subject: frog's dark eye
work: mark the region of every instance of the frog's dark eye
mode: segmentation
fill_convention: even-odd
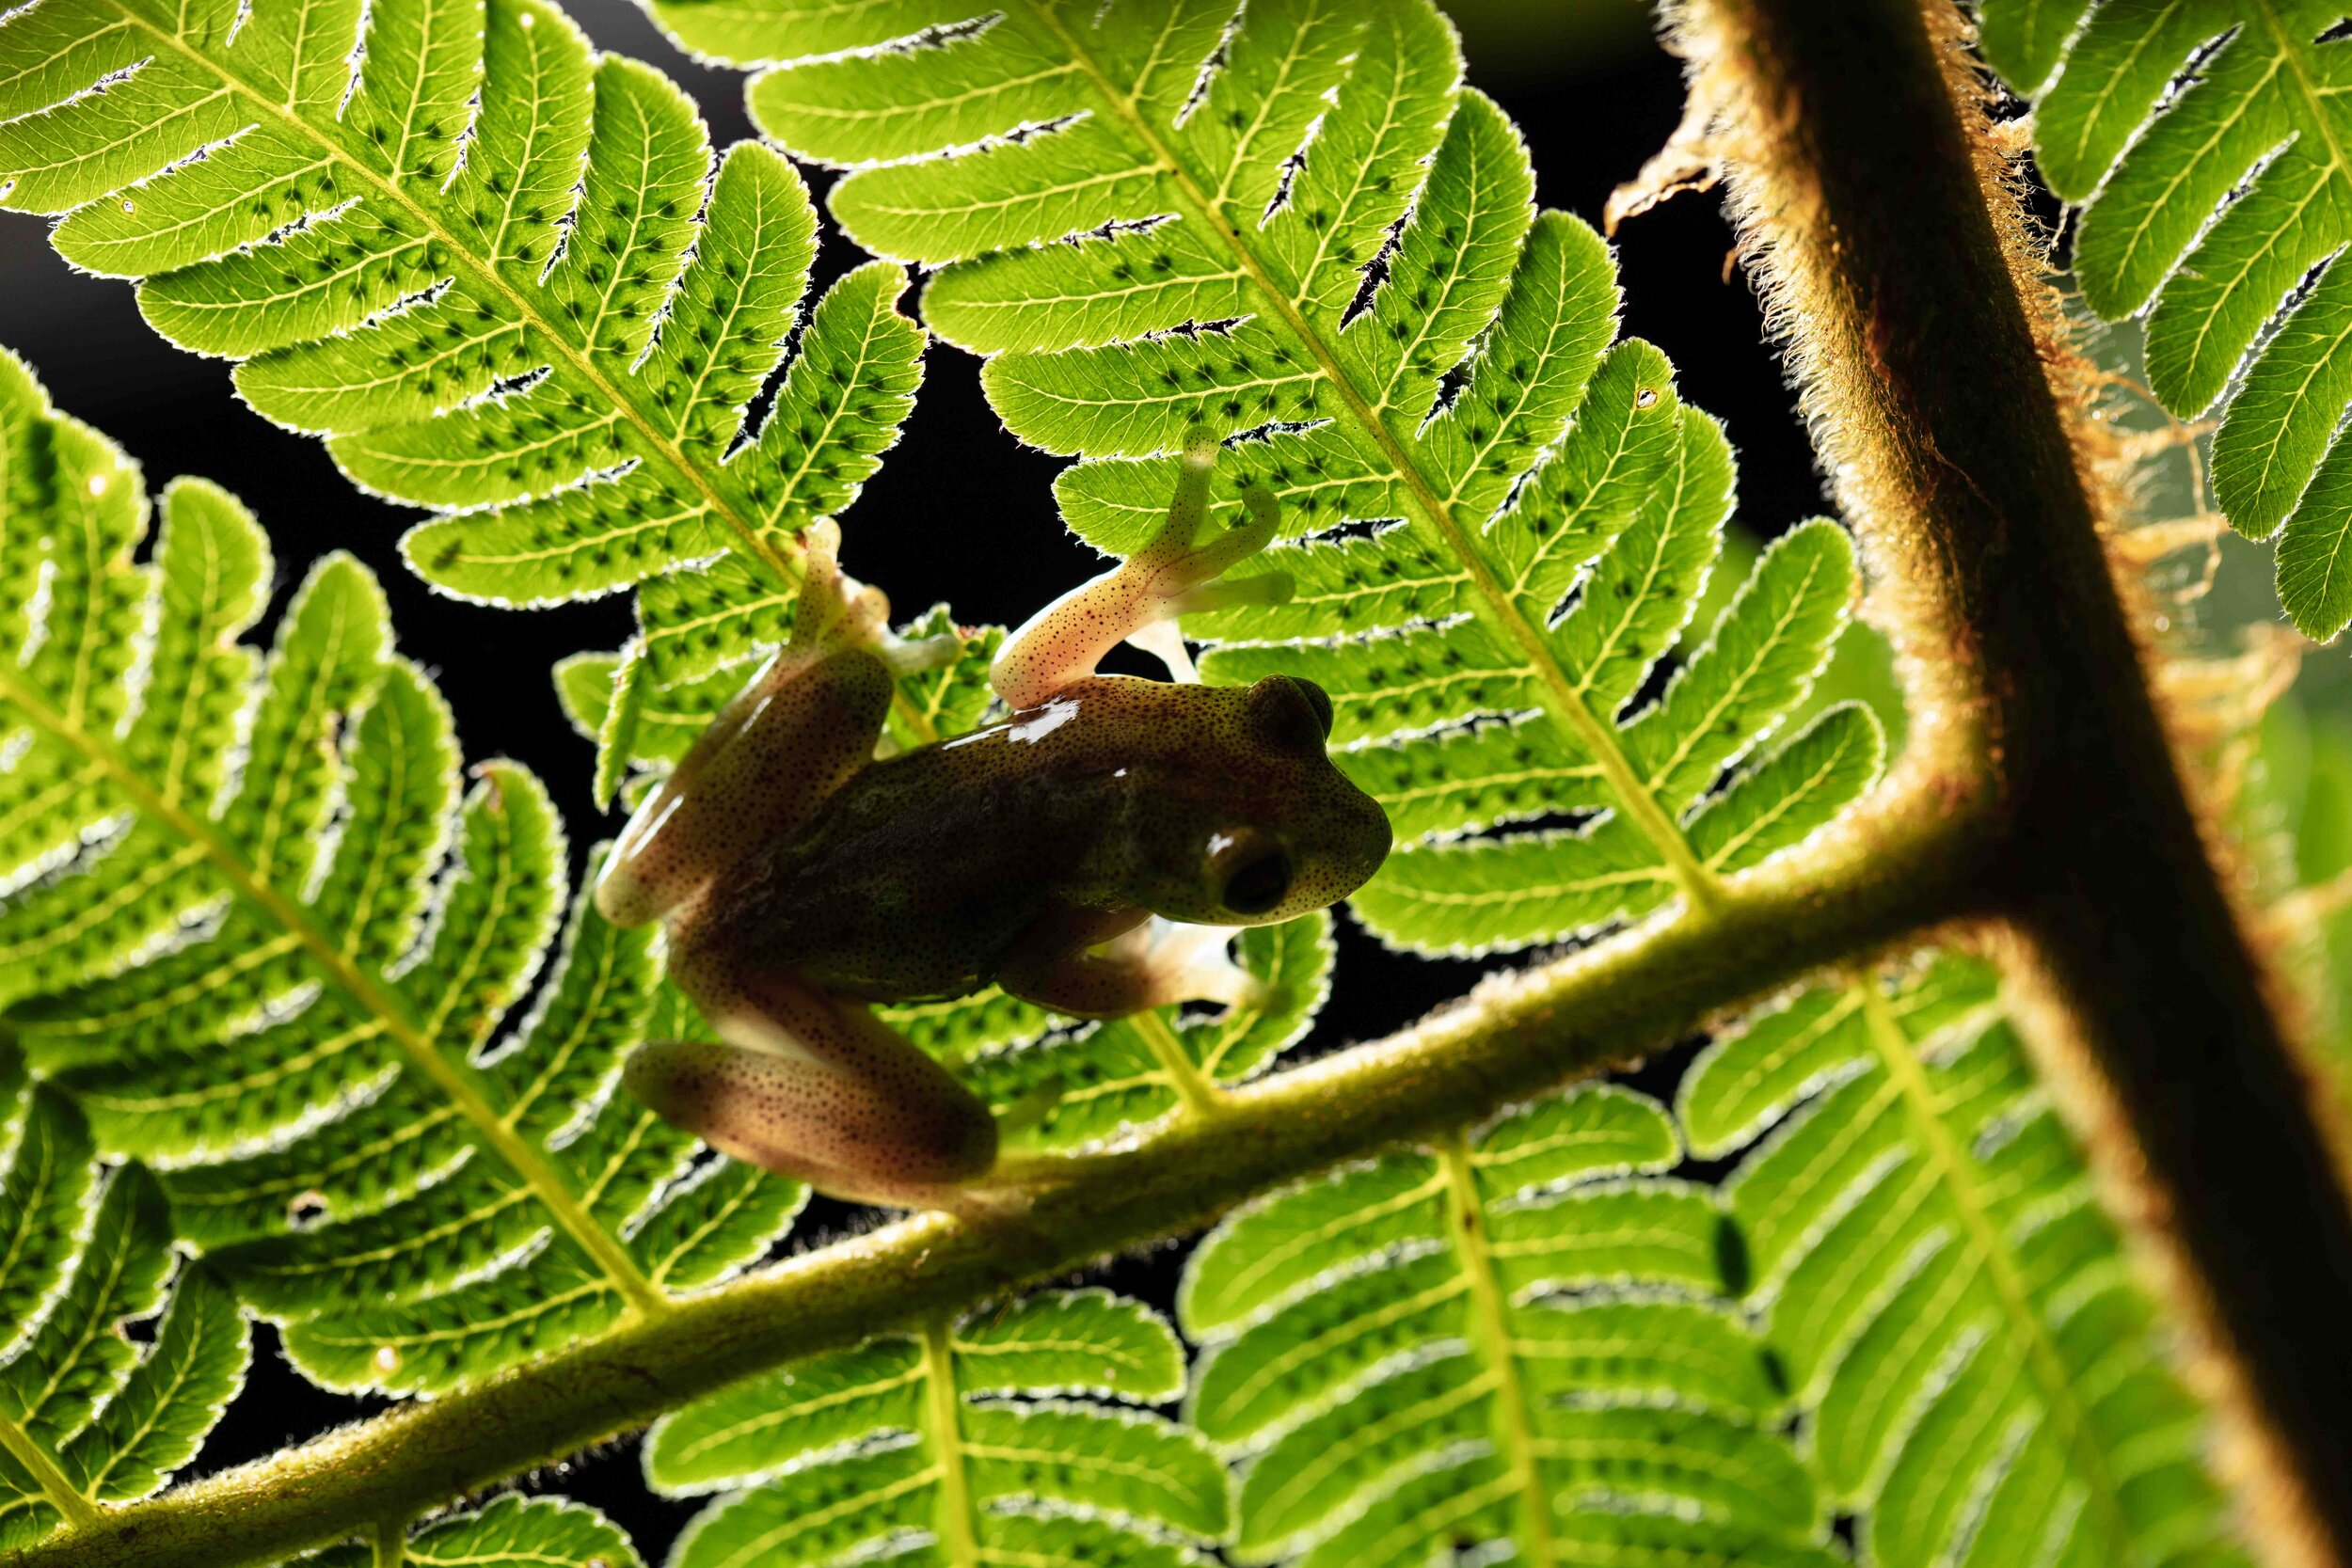
[[[1267,912],[1277,907],[1288,894],[1292,879],[1292,866],[1289,855],[1279,848],[1269,848],[1242,863],[1227,879],[1221,896],[1222,905],[1233,913],[1252,916]]]
[[[1270,674],[1257,682],[1248,691],[1248,705],[1251,733],[1263,743],[1277,750],[1304,754],[1320,754],[1333,726],[1333,710],[1327,695],[1314,683],[1295,677]]]

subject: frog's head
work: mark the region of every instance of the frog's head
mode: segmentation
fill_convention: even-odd
[[[1391,829],[1378,805],[1333,766],[1325,748],[1333,721],[1329,698],[1311,681],[1271,674],[1246,689],[1187,688],[1202,724],[1183,726],[1181,765],[1171,769],[1168,785],[1152,791],[1136,821],[1132,896],[1157,915],[1185,923],[1235,926],[1271,925],[1334,904],[1355,891],[1379,867],[1391,845]]]

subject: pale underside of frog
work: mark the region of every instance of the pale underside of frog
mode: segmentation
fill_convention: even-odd
[[[1285,576],[1221,577],[1274,538],[1276,502],[1261,486],[1243,493],[1248,521],[1201,543],[1216,441],[1192,432],[1168,522],[1137,554],[1043,610],[1006,642],[989,674],[1010,717],[970,734],[876,761],[895,673],[912,647],[889,638],[882,595],[839,578],[830,523],[808,531],[804,586],[790,643],[735,698],[627,826],[596,892],[600,911],[622,926],[666,919],[670,970],[721,1042],[652,1042],[631,1055],[624,1082],[646,1105],[726,1153],[842,1196],[917,1208],[981,1209],[1020,1196],[1016,1179],[997,1167],[998,1127],[987,1105],[871,1012],[871,1004],[960,997],[989,985],[1068,1016],[1105,1019],[1188,1000],[1248,1005],[1257,983],[1229,960],[1222,927],[1272,924],[1337,902],[1372,876],[1391,843],[1383,813],[1327,759],[1331,705],[1311,682],[1273,675],[1245,689],[1095,674],[1100,658],[1131,638],[1184,661],[1175,615],[1289,593]]]

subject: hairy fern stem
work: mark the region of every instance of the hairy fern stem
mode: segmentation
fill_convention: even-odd
[[[1680,17],[1695,93],[1709,104],[1748,261],[1788,348],[1826,471],[1891,589],[1890,618],[1924,706],[1956,706],[1972,736],[1966,762],[1997,818],[1998,845],[1974,902],[2023,937],[2031,978],[2049,999],[2032,1038],[2126,1212],[2141,1218],[2195,1317],[2241,1440],[2263,1453],[2268,1545],[2311,1562],[2352,1560],[2352,1383],[2310,1375],[2335,1356],[2352,1305],[2352,1212],[2311,1085],[2183,784],[2126,604],[2100,542],[2103,496],[2068,428],[2063,333],[2040,296],[2036,256],[1953,47],[1964,24],[1947,5],[1880,0],[1820,8],[1784,0],[1692,0]]]

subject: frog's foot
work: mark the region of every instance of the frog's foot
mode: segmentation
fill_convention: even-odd
[[[1189,1000],[1222,1002],[1232,1006],[1254,1006],[1263,1003],[1269,988],[1234,963],[1227,954],[1228,927],[1189,926],[1141,917],[1141,911],[1073,911],[1046,918],[1024,936],[999,969],[999,984],[1009,993],[1057,1011],[1081,1018],[1113,1018]]]
[[[1009,638],[991,669],[991,685],[1016,710],[1039,705],[1071,682],[1092,674],[1100,660],[1118,643],[1174,616],[1249,602],[1277,602],[1289,596],[1292,587],[1288,574],[1272,571],[1225,582],[1222,574],[1269,545],[1279,529],[1279,509],[1271,490],[1253,484],[1242,494],[1248,520],[1203,544],[1198,539],[1208,510],[1210,477],[1218,447],[1213,432],[1197,426],[1186,436],[1177,490],[1167,521],[1145,546],[1119,566],[1060,597]]]
[[[622,1079],[628,1090],[662,1117],[737,1159],[811,1183],[835,1196],[907,1207],[942,1207],[940,1194],[984,1176],[995,1163],[996,1127],[986,1106],[941,1067],[855,1003],[841,1002],[787,975],[761,975],[739,964],[689,964],[678,976],[722,1037],[722,1041],[662,1041],[643,1046],[628,1059]]]
[[[1232,959],[1230,943],[1235,930],[1225,927],[1185,924],[1155,917],[1125,940],[1140,944],[1138,962],[1160,976],[1159,988],[1184,1000],[1217,1002],[1235,1008],[1254,1008],[1266,1005],[1273,988]]]
[[[803,531],[803,575],[787,651],[814,656],[845,647],[879,649],[888,637],[889,604],[883,593],[843,575],[837,562],[840,535],[837,524],[829,518],[817,521]]]

